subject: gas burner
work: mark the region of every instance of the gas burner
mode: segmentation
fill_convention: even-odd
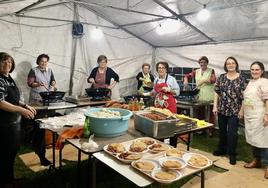
[[[50,103],[57,103],[64,102],[64,100],[62,99],[45,99],[47,100],[44,99],[42,100],[43,106],[49,106]]]

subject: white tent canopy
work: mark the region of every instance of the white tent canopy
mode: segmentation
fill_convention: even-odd
[[[141,65],[146,62],[153,64],[160,60],[164,60],[175,66],[198,67],[197,60],[200,56],[205,55],[209,58],[211,67],[215,68],[217,74],[223,73],[223,61],[229,56],[236,56],[242,69],[249,69],[250,63],[256,60],[262,61],[267,68],[268,59],[266,50],[268,46],[268,0],[150,0],[29,0],[0,0],[0,20],[1,36],[0,50],[10,53],[16,61],[16,68],[13,76],[19,84],[26,99],[30,90],[26,84],[27,75],[31,67],[35,66],[36,57],[42,53],[47,53],[50,57],[50,66],[53,70],[59,90],[80,94],[84,93],[84,88],[89,87],[86,81],[87,76],[96,63],[97,57],[101,54],[107,55],[109,62],[108,66],[114,69],[120,75],[120,83],[113,93],[117,97],[135,92],[136,82],[134,78],[137,72],[141,70]],[[80,38],[73,38],[72,33],[72,26],[74,21],[82,22],[84,29],[84,35]],[[205,5],[212,15],[207,21],[198,21],[197,14]],[[92,37],[93,32],[96,28],[101,29],[103,35],[98,39]],[[170,31],[164,35],[158,31]]]

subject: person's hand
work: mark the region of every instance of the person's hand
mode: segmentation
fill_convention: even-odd
[[[30,110],[35,116],[37,112],[36,109],[31,106],[30,106],[26,104],[25,107],[25,108],[29,110]]]
[[[263,119],[264,127],[268,126],[268,114],[265,114]]]
[[[27,119],[34,119],[35,114],[33,113],[35,112],[30,111],[33,109],[30,110],[26,108],[28,107],[24,108],[20,107],[20,109],[19,113],[24,117]]]
[[[170,92],[171,90],[171,88],[169,87],[164,87],[161,89],[165,92]]]
[[[144,81],[144,78],[142,77],[139,78],[140,81]]]
[[[217,107],[215,106],[213,106],[213,110],[212,111],[214,115],[217,115],[218,111]]]
[[[94,78],[90,78],[89,80],[88,78],[89,83],[95,84],[95,82]]]
[[[244,114],[243,110],[240,110],[238,114],[238,118],[241,119],[243,119]]]
[[[111,90],[113,88],[110,84],[107,88]]]
[[[185,86],[189,86],[187,85],[189,84],[188,79],[184,79],[183,85]]]

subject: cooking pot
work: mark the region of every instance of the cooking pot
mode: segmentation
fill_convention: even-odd
[[[46,92],[41,92],[39,93],[43,100],[49,100],[47,101],[52,100],[62,100],[63,96],[64,98],[65,92],[59,91],[48,91]]]
[[[84,90],[86,91],[86,92],[89,97],[97,98],[102,97],[107,97],[108,93],[109,95],[110,89],[106,88],[88,88]]]

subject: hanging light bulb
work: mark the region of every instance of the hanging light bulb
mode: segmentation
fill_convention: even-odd
[[[204,5],[203,9],[198,12],[197,16],[199,21],[207,21],[210,16],[210,12],[206,9],[206,5]]]
[[[91,32],[91,37],[94,39],[98,40],[102,38],[103,36],[103,34],[102,30],[96,27],[97,28],[94,28]]]

